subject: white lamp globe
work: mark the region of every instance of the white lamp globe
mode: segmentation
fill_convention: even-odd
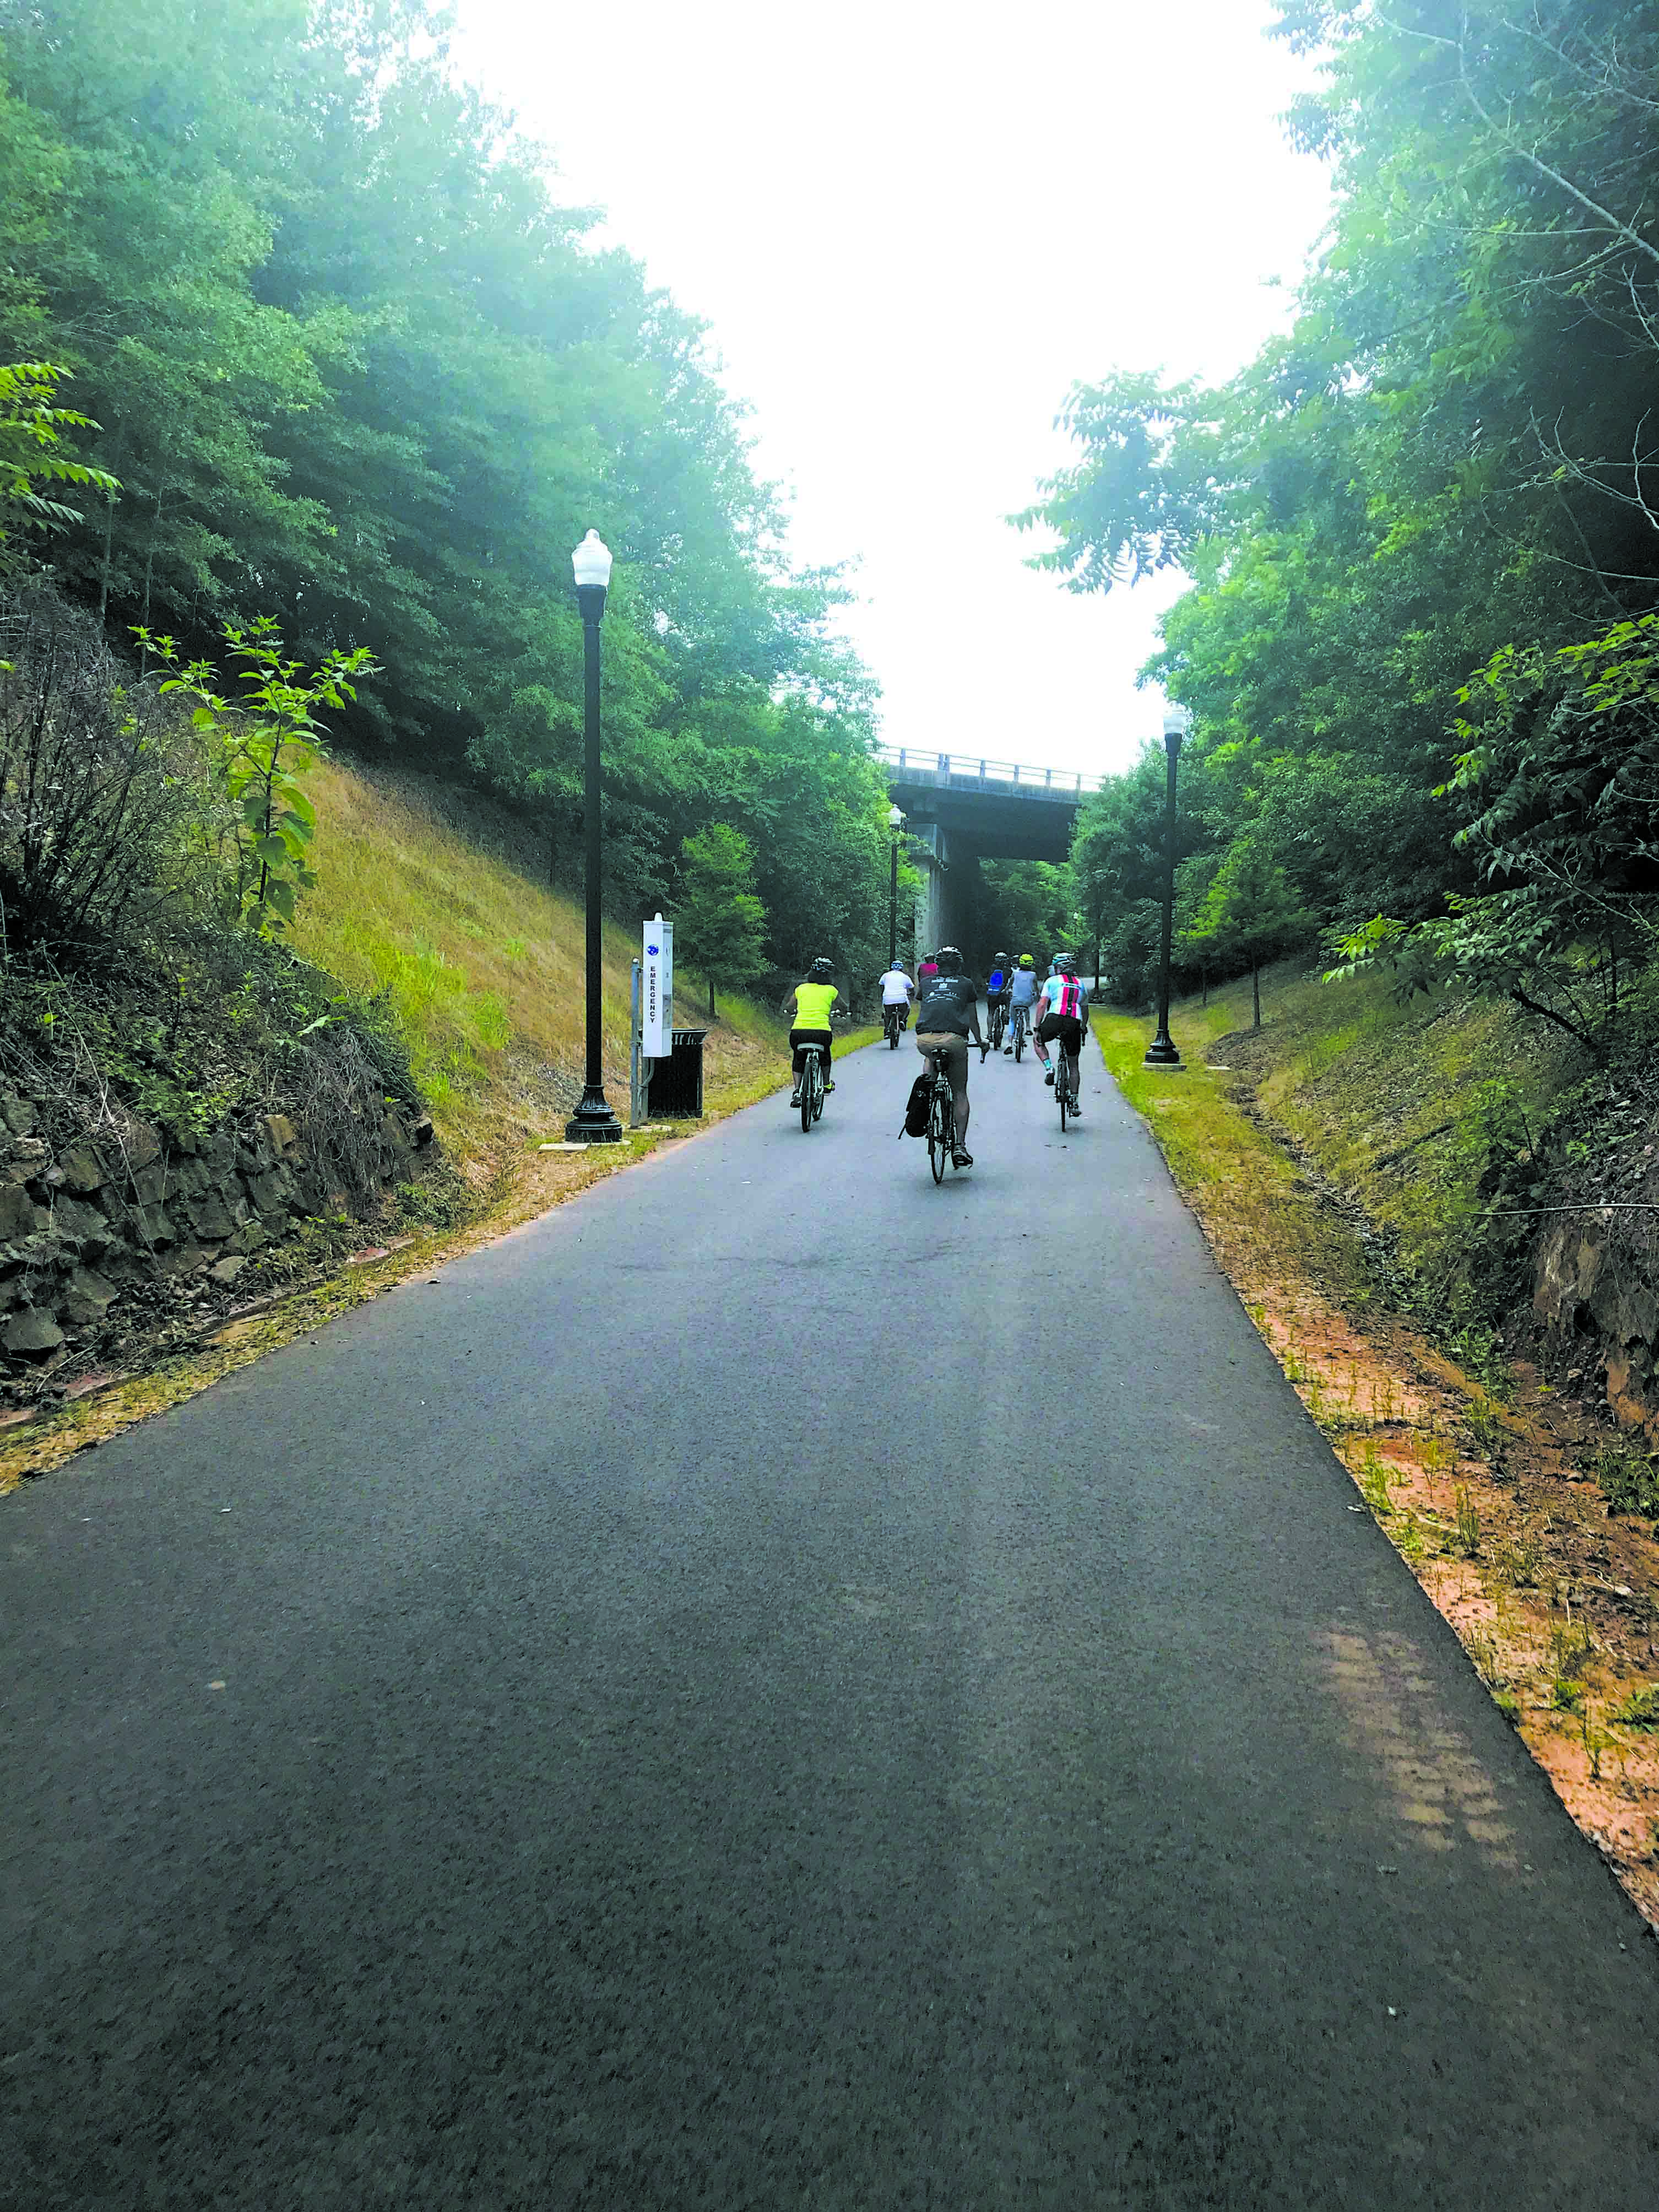
[[[608,589],[612,567],[612,556],[595,529],[590,528],[580,544],[573,552],[572,563],[575,583],[579,588]]]

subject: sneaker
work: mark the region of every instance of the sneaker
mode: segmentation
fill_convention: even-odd
[[[792,1093],[789,1103],[791,1109],[798,1109],[801,1103],[801,1093],[798,1088]]]
[[[836,1086],[833,1079],[826,1082],[824,1088],[826,1096],[835,1091]]]
[[[954,1168],[960,1169],[971,1167],[973,1164],[972,1155],[965,1150],[959,1147],[953,1151],[952,1158]]]
[[[1083,1117],[1081,1106],[1073,1103],[1068,1109],[1068,1113],[1071,1119],[1074,1121]]]
[[[1002,1048],[1004,1056],[1012,1056],[1013,1048],[1012,1045],[1006,1045]]]
[[[1047,1086],[1053,1087],[1055,1079],[1054,1068],[1050,1067],[1045,1070],[1044,1082]]]

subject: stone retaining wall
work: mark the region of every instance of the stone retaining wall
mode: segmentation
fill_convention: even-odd
[[[302,1219],[352,1211],[308,1157],[293,1120],[281,1112],[226,1125],[208,1134],[157,1126],[114,1112],[96,1134],[50,1148],[37,1103],[0,1086],[0,1389],[14,1398],[81,1354],[81,1364],[118,1324],[125,1307],[228,1303],[254,1255],[293,1237]],[[429,1122],[410,1126],[388,1108],[380,1148],[406,1177],[413,1154],[431,1137]]]

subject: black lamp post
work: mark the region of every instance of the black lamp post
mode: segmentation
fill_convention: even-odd
[[[890,969],[896,964],[896,883],[900,833],[906,817],[904,812],[896,804],[890,805],[887,819],[891,835],[891,866],[890,892]]]
[[[1191,723],[1189,711],[1178,704],[1167,708],[1163,722],[1167,764],[1165,822],[1165,884],[1161,937],[1158,1030],[1143,1060],[1146,1066],[1179,1068],[1182,1065],[1179,1053],[1170,1036],[1169,1024],[1175,864],[1177,763],[1182,740]]]
[[[620,1142],[623,1127],[604,1097],[601,1061],[602,1034],[601,983],[600,630],[613,558],[595,530],[590,529],[573,556],[573,568],[584,633],[585,709],[586,931],[586,1066],[584,1093],[575,1115],[566,1124],[566,1141],[575,1143]]]

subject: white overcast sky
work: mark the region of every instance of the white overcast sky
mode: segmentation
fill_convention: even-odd
[[[1081,598],[1023,565],[1031,546],[1003,520],[1066,456],[1052,421],[1069,385],[1120,366],[1222,376],[1286,319],[1290,290],[1326,217],[1326,173],[1285,146],[1277,117],[1312,72],[1265,35],[1268,0],[1054,0],[1043,9],[860,0],[810,9],[787,0],[459,1],[458,64],[556,152],[564,197],[607,210],[604,240],[628,248],[684,307],[707,320],[727,389],[751,407],[758,469],[793,494],[792,548],[802,562],[854,561],[860,601],[844,624],[882,684],[884,735],[893,742],[1098,772],[1124,766],[1161,720],[1161,696],[1134,684],[1174,586]]]

